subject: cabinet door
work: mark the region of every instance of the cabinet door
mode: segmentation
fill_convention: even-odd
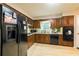
[[[61,25],[61,19],[59,18],[57,19],[56,20],[56,26],[54,27],[60,27]]]
[[[27,18],[27,22],[32,25],[33,24],[33,20],[31,18]]]
[[[67,16],[65,16],[62,18],[62,22],[63,26],[69,26],[69,20]]]
[[[54,20],[51,20],[51,28],[54,28],[56,25],[56,19],[52,19]]]
[[[63,26],[74,26],[74,16],[65,16],[62,18],[62,22]]]
[[[70,16],[68,17],[69,21],[69,26],[74,26],[74,16]]]
[[[49,35],[45,34],[41,34],[40,36],[41,40],[40,38],[40,43],[49,43],[50,42],[49,39]]]
[[[28,37],[27,42],[28,40],[28,46],[30,47],[34,42],[34,36],[33,35],[29,36]]]
[[[56,20],[54,20],[53,25],[55,28],[57,24],[56,25]]]
[[[39,34],[39,37],[40,43],[44,43],[44,38],[43,34]]]
[[[61,19],[59,18],[55,18],[57,19],[53,19],[51,22],[51,26],[52,28],[55,27],[60,27],[61,25]]]
[[[46,44],[50,43],[50,41],[49,34],[45,34],[47,35],[43,35],[45,36],[44,39],[45,43],[48,43]]]
[[[44,34],[41,34],[41,43],[45,43],[46,39]]]
[[[35,41],[37,44],[38,40],[38,36],[39,35],[35,34]]]
[[[63,41],[63,45],[66,46],[74,47],[73,46],[74,43],[71,41]]]
[[[33,20],[33,28],[40,28],[40,21],[35,20],[34,22]]]
[[[36,34],[35,37],[35,42],[40,43],[40,39],[41,39],[39,34]]]
[[[63,45],[63,35],[59,35],[59,45]]]
[[[35,42],[40,43],[50,43],[49,36],[50,35],[44,34],[39,34],[35,35],[36,39],[35,37]]]

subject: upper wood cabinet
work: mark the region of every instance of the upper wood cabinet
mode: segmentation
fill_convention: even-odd
[[[51,24],[52,29],[54,27],[61,27],[61,18],[54,18],[56,19],[52,19]]]
[[[74,26],[74,16],[66,16],[62,17],[62,25],[65,26]]]
[[[33,20],[32,19],[27,17],[26,20],[27,18],[27,23],[29,27],[29,28],[33,28]]]
[[[51,21],[51,26],[52,28],[56,26],[56,20],[55,19]]]
[[[34,20],[33,23],[33,28],[40,28],[40,21],[36,20]]]
[[[33,25],[33,20],[31,18],[27,17],[26,20],[27,18],[27,23]]]

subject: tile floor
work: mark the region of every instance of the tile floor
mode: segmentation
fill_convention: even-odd
[[[27,51],[27,56],[79,56],[79,50],[75,48],[71,47],[61,46],[56,45],[42,44],[38,43],[34,43]]]

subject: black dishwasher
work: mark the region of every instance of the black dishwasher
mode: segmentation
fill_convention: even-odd
[[[50,44],[57,45],[58,45],[59,41],[58,42],[59,38],[59,35],[54,34],[50,34]]]

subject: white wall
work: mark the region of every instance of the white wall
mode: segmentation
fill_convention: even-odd
[[[79,15],[75,15],[75,17],[74,24],[75,22],[74,27],[74,45],[75,49],[77,47],[79,47],[79,33],[78,35],[79,31]]]

